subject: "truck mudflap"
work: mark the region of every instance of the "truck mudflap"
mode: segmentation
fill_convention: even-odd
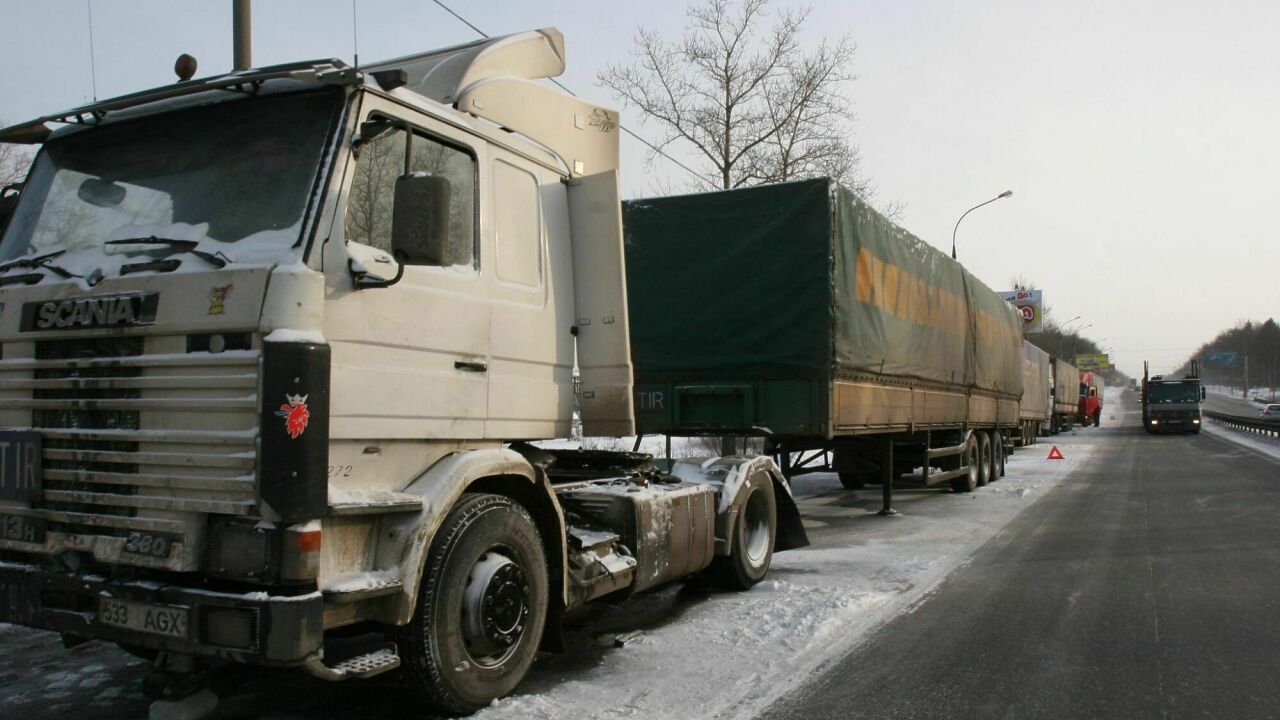
[[[809,546],[809,540],[789,485],[780,469],[770,457],[733,457],[694,458],[675,461],[670,472],[686,482],[717,486],[719,493],[716,527],[717,554],[727,554],[729,548],[721,541],[732,536],[734,525],[740,513],[742,497],[740,492],[752,477],[759,475],[768,477],[773,486],[776,506],[776,527],[773,551],[777,552]]]
[[[120,582],[94,576],[58,572],[18,563],[0,562],[0,621],[74,636],[114,642],[130,646],[257,665],[286,666],[299,665],[320,650],[323,638],[322,597],[318,591],[296,596],[271,595],[265,592],[234,594],[168,585],[152,581]]]

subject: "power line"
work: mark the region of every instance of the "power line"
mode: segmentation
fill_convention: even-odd
[[[714,184],[709,181],[700,173],[668,154],[660,148],[639,135],[620,123],[619,126],[621,130],[653,151],[691,174],[701,182],[715,189]],[[433,0],[437,5],[485,39],[491,36],[447,6],[442,0]],[[551,82],[564,91],[574,97],[578,97],[574,92],[557,80],[550,78]]]

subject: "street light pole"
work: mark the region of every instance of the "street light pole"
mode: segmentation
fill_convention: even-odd
[[[956,232],[960,223],[964,218],[968,214],[974,210],[998,200],[1012,196],[1012,190],[1006,190],[995,197],[972,207],[961,215],[953,229],[953,233],[951,253],[953,260],[957,258],[956,249]]]
[[[1072,362],[1074,363],[1075,359],[1077,343],[1081,332],[1086,329],[1093,327],[1092,323],[1081,328],[1072,334],[1073,340],[1071,355]]]

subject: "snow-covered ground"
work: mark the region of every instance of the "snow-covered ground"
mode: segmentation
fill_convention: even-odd
[[[635,598],[592,622],[596,630],[612,627],[617,634],[643,628],[643,633],[620,648],[607,647],[608,636],[594,651],[543,657],[517,694],[475,715],[479,720],[661,717],[672,718],[747,717],[796,685],[818,666],[858,645],[875,627],[918,604],[948,573],[964,564],[981,545],[1001,531],[1017,514],[1042,497],[1074,469],[1088,460],[1108,431],[1105,419],[1103,428],[1076,431],[1048,439],[1011,457],[1006,478],[968,495],[932,490],[901,490],[894,499],[901,516],[879,517],[879,488],[845,491],[832,474],[816,474],[796,479],[795,493],[813,544],[809,548],[777,554],[770,577],[748,593],[722,594],[687,586]],[[1061,449],[1065,460],[1047,460],[1051,444]]]

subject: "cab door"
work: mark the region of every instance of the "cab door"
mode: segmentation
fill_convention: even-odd
[[[487,429],[489,436],[511,440],[568,437],[573,410],[573,290],[568,228],[566,188],[559,174],[504,149],[493,146],[490,155],[487,182],[491,256],[485,267],[493,300],[490,335],[492,361]]]
[[[481,273],[479,193],[485,148],[462,131],[384,99],[366,96],[360,121],[382,131],[360,134],[345,172],[343,215],[335,220],[325,254],[326,293],[324,333],[332,348],[331,439],[483,439],[489,386],[491,300]],[[447,179],[449,184],[448,253],[436,264],[410,260],[402,265],[392,257],[391,230],[396,178],[409,173],[425,173]],[[365,269],[389,278],[400,272],[399,280],[385,287],[355,287],[352,269]]]

